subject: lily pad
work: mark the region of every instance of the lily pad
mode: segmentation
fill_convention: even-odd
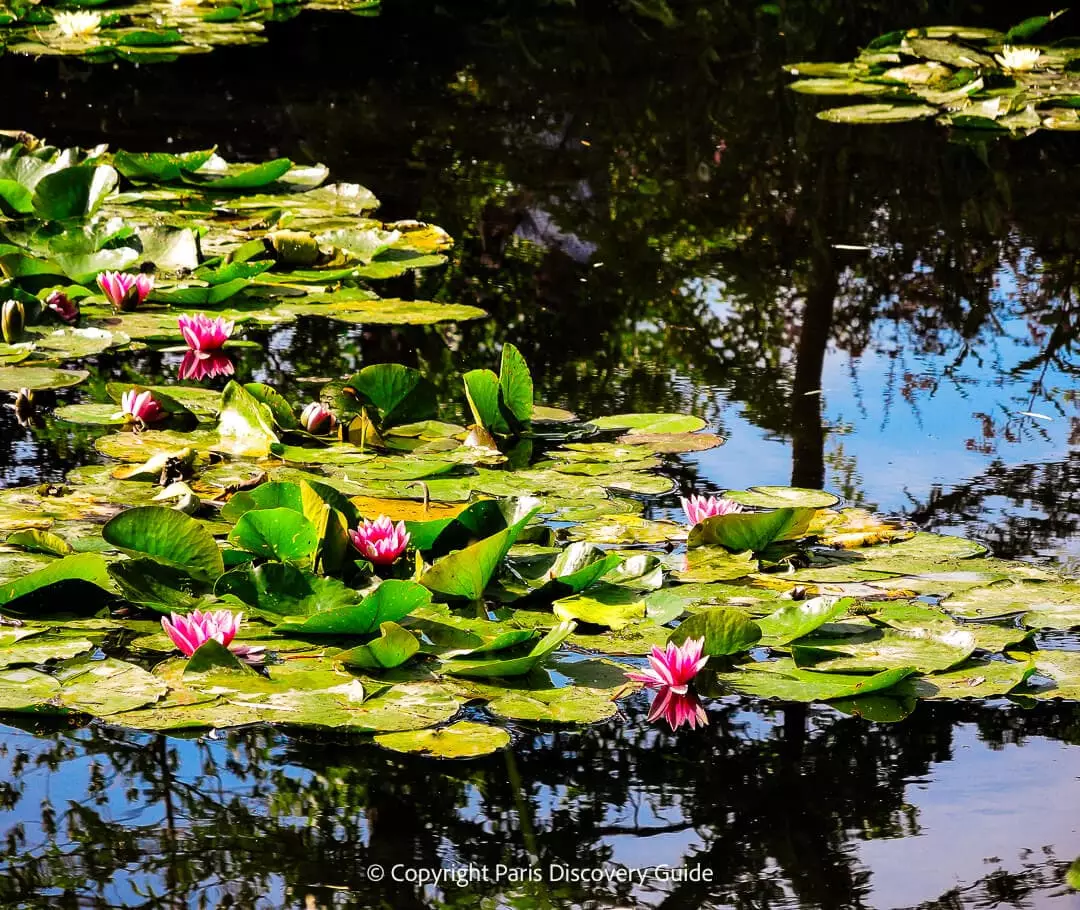
[[[393,751],[408,753],[416,753],[427,756],[448,759],[472,758],[490,754],[506,748],[510,742],[510,736],[505,730],[469,721],[460,721],[449,726],[436,729],[384,734],[375,736],[375,743]]]

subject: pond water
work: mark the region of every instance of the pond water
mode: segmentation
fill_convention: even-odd
[[[980,539],[998,556],[1073,567],[1080,563],[1080,399],[1075,390],[1080,311],[1076,296],[1080,144],[1068,133],[989,142],[958,141],[930,124],[852,129],[815,120],[816,100],[787,93],[783,62],[844,59],[880,32],[941,21],[998,26],[1017,18],[1003,3],[819,3],[777,18],[771,6],[685,0],[666,23],[651,4],[442,4],[388,0],[375,19],[310,12],[268,28],[268,43],[150,67],[0,58],[2,122],[59,143],[182,150],[217,144],[226,157],[326,162],[336,176],[372,187],[387,219],[417,217],[443,225],[457,240],[448,268],[401,280],[395,294],[482,306],[494,319],[449,328],[349,328],[313,319],[259,336],[267,351],[242,351],[236,372],[290,391],[385,360],[421,367],[440,387],[513,341],[532,366],[539,399],[583,414],[671,410],[706,417],[726,445],[667,464],[682,493],[764,484],[822,487],[932,530]],[[244,729],[190,740],[58,723],[0,727],[0,904],[17,907],[924,907],[1080,907],[1063,877],[1080,850],[1080,708],[1073,704],[923,704],[901,724],[877,724],[821,707],[782,707],[733,697],[713,702],[707,730],[674,734],[645,724],[645,698],[632,698],[615,721],[567,733],[517,726],[514,751],[469,764],[394,757],[357,738]],[[97,457],[91,432],[22,427],[0,409],[0,475],[5,485],[53,480]],[[96,359],[94,377],[170,382],[180,355],[149,352]],[[622,880],[580,881],[580,870],[642,870],[660,863],[672,868]],[[445,869],[472,881],[406,882],[406,871]],[[678,506],[675,494],[649,502],[653,513]]]

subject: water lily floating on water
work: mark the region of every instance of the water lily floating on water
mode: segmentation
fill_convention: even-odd
[[[333,413],[326,408],[319,402],[311,402],[302,411],[300,420],[305,429],[313,435],[321,435],[332,431],[336,425],[337,421]]]
[[[46,308],[57,318],[66,324],[71,325],[78,321],[80,313],[77,303],[71,300],[63,291],[58,290],[52,292],[45,300]]]
[[[117,416],[123,417],[126,421],[140,426],[159,421],[165,417],[166,413],[150,391],[138,392],[134,389],[129,389],[122,394],[121,401],[121,411]]]
[[[133,275],[121,272],[101,272],[97,277],[97,283],[108,300],[117,310],[130,311],[136,309],[148,296],[154,285],[153,276],[143,273]]]
[[[368,560],[376,566],[389,566],[406,550],[410,537],[402,520],[395,526],[388,516],[383,515],[372,521],[363,521],[357,529],[349,531],[350,539],[354,547]]]
[[[190,657],[204,644],[211,640],[215,640],[238,656],[251,662],[260,657],[265,648],[231,645],[243,621],[243,613],[234,613],[228,610],[221,610],[204,612],[196,610],[186,615],[172,613],[170,617],[161,619],[162,627],[173,643],[185,656]]]
[[[654,645],[649,659],[650,667],[642,672],[627,672],[627,678],[658,691],[647,720],[651,722],[663,717],[674,730],[685,723],[693,727],[707,724],[707,716],[694,694],[690,692],[689,685],[694,678],[707,663],[708,658],[702,656],[704,638],[686,640],[681,646],[669,641],[665,651]]]
[[[66,37],[77,37],[91,35],[97,33],[101,25],[102,19],[98,13],[87,11],[54,11],[53,16],[53,21],[60,32]]]
[[[698,495],[694,495],[680,499],[690,525],[694,526],[709,518],[721,515],[744,512],[743,506],[735,501],[715,496],[705,497]]]
[[[178,327],[190,351],[202,358],[208,358],[212,352],[219,351],[230,337],[235,327],[235,323],[222,317],[212,319],[203,314],[185,315],[178,317]]]
[[[1040,48],[1030,47],[1015,47],[1008,45],[1003,45],[1001,54],[995,54],[995,59],[1006,71],[1023,72],[1033,70],[1037,65],[1041,56]]]
[[[229,356],[220,352],[201,353],[188,350],[184,355],[178,374],[180,380],[187,380],[200,381],[216,378],[220,376],[231,376],[236,372],[233,362]]]

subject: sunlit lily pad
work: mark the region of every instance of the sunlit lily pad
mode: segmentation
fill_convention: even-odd
[[[376,735],[375,741],[382,746],[393,751],[418,754],[440,758],[473,758],[497,752],[507,747],[510,742],[510,736],[505,730],[469,721],[460,721],[449,726],[436,729]]]

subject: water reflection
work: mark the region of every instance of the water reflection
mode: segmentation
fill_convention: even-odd
[[[978,907],[993,898],[1010,907],[1064,905],[1063,872],[1080,848],[1074,813],[1080,785],[1073,771],[1080,745],[1080,708],[926,707],[900,726],[875,725],[825,709],[768,709],[730,701],[711,705],[710,727],[689,738],[642,725],[646,701],[639,697],[628,708],[634,724],[613,723],[574,734],[518,729],[518,749],[480,762],[446,763],[404,759],[345,737],[308,739],[252,729],[190,740],[118,731],[107,726],[6,728],[0,750],[0,836],[3,847],[0,901],[12,906],[116,906],[465,907],[561,907]],[[542,881],[477,880],[430,887],[398,880],[407,868],[437,870],[471,866],[495,878],[497,867],[542,871]],[[569,882],[574,869],[658,866],[699,870],[696,881]],[[375,862],[386,866],[387,879],[374,882],[365,869]]]
[[[346,373],[364,362],[397,358],[449,380],[462,368],[489,366],[498,343],[510,339],[528,355],[546,399],[590,414],[610,408],[696,410],[732,434],[727,450],[693,462],[707,486],[773,482],[838,488],[854,500],[914,515],[932,527],[987,537],[1005,554],[1070,558],[1077,511],[1070,502],[1050,502],[1003,477],[1059,478],[1080,433],[1072,387],[1078,326],[1074,296],[1076,144],[1072,137],[1040,135],[1020,142],[955,142],[931,125],[849,130],[814,120],[814,100],[787,93],[780,63],[802,58],[841,58],[882,30],[951,20],[1008,25],[1014,4],[862,2],[840,16],[829,2],[777,19],[716,0],[689,0],[661,18],[553,6],[495,14],[432,8],[421,0],[401,0],[377,18],[344,23],[313,16],[279,26],[272,44],[141,71],[137,91],[124,72],[73,63],[5,58],[0,67],[29,94],[9,116],[58,142],[97,143],[103,134],[129,148],[220,146],[225,155],[325,160],[336,175],[377,187],[387,217],[424,217],[439,221],[461,241],[448,271],[394,282],[384,292],[477,304],[494,314],[491,322],[435,331],[378,329],[343,333],[312,321],[275,333],[260,378],[289,384],[294,368],[311,377]],[[256,74],[284,66],[296,76],[270,84]],[[121,368],[104,360],[104,376]]]

